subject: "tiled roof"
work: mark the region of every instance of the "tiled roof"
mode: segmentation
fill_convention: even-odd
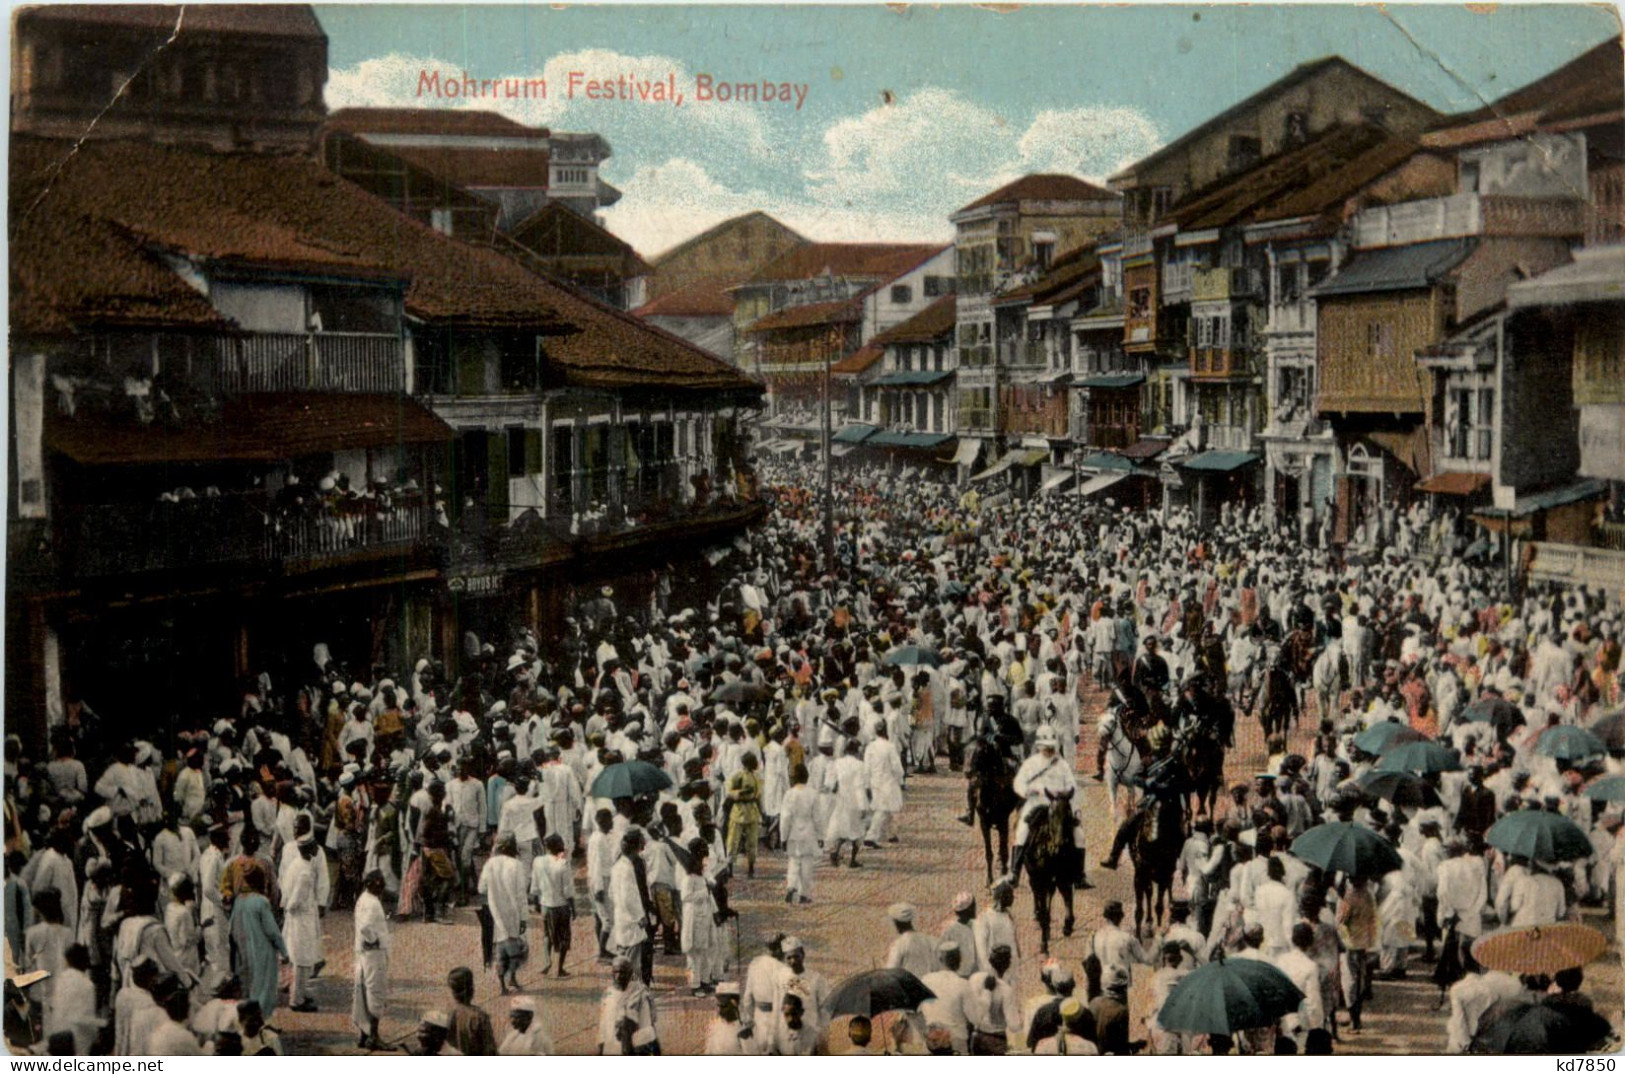
[[[219,421],[190,423],[176,427],[104,421],[83,413],[70,419],[49,407],[43,436],[47,447],[85,465],[112,465],[169,462],[254,461],[277,462],[314,454],[395,443],[419,444],[451,442],[457,436],[452,428],[418,402],[401,396],[336,393],[282,393],[227,397]]]
[[[1282,202],[1298,207],[1291,215],[1310,215],[1342,201],[1352,190],[1342,169],[1377,148],[1401,144],[1373,125],[1358,124],[1333,127],[1302,144],[1261,162],[1243,172],[1179,200],[1169,215],[1184,232],[1223,227],[1248,219],[1285,217],[1274,206]],[[1414,143],[1406,143],[1410,150],[1398,149],[1400,162],[1416,149]],[[1304,194],[1313,187],[1318,205]],[[1390,147],[1386,160],[1397,151]]]
[[[354,134],[407,134],[546,138],[549,129],[529,127],[496,112],[447,107],[439,108],[347,108],[334,111],[327,120],[324,128]]]
[[[50,334],[102,319],[180,327],[222,327],[223,320],[153,254],[154,248],[257,266],[315,268],[346,276],[384,275],[407,279],[407,315],[439,325],[563,333],[545,344],[550,362],[567,382],[603,386],[756,390],[756,384],[731,366],[672,335],[544,278],[497,251],[447,238],[301,156],[218,154],[116,141],[87,142],[70,154],[66,143],[17,137],[11,155],[11,314],[13,330]]]
[[[750,283],[802,280],[825,276],[872,278],[883,281],[902,275],[945,250],[946,245],[904,244],[810,243],[791,250],[757,271]]]
[[[787,307],[756,320],[746,330],[753,333],[774,330],[853,322],[861,320],[861,314],[855,302],[847,300],[813,303]]]
[[[1601,43],[1557,69],[1479,109],[1448,118],[1427,136],[1427,141],[1454,144],[1503,139],[1523,132],[1528,129],[1515,121],[1531,113],[1537,125],[1616,113],[1625,108],[1625,52],[1617,35]]]
[[[1092,284],[1098,276],[1100,263],[1092,248],[1084,247],[1076,250],[1054,264],[1048,272],[1029,283],[998,296],[995,304],[1017,303],[1046,304],[1084,284]]]
[[[1077,201],[1114,199],[1120,196],[1115,192],[1069,175],[1050,173],[1037,173],[1024,176],[970,203],[957,212],[965,212],[986,206],[1023,201]]]
[[[1340,156],[1336,166],[1322,170],[1318,178],[1311,178],[1299,186],[1287,188],[1277,196],[1263,201],[1250,215],[1257,222],[1323,215],[1328,217],[1327,224],[1341,224],[1341,207],[1366,187],[1419,154],[1429,154],[1415,139],[1395,136],[1375,143],[1352,157]],[[1452,192],[1443,190],[1427,192],[1417,190],[1412,193],[1417,197]]]
[[[872,341],[830,367],[832,374],[843,375],[854,375],[862,373],[873,367],[883,356],[883,348]]]
[[[550,201],[525,218],[509,231],[507,237],[540,258],[620,258],[623,277],[646,276],[652,270],[630,245],[594,221],[556,201]]]
[[[377,147],[454,185],[466,188],[546,189],[549,182],[549,150],[541,147],[477,148],[462,146],[420,146],[382,145]]]
[[[1426,288],[1432,285],[1463,262],[1476,248],[1476,239],[1442,240],[1362,252],[1335,274],[1312,290],[1312,295],[1317,298],[1340,295]]]
[[[763,211],[757,210],[727,219],[651,258],[651,263],[657,267],[672,258],[690,249],[713,239],[742,224],[758,218],[766,220],[787,234],[796,237],[799,241],[806,242],[802,237],[784,224]]]
[[[950,294],[937,299],[924,309],[907,320],[876,335],[871,341],[871,347],[897,343],[924,343],[933,342],[954,331],[956,324],[956,295]]]
[[[238,34],[324,41],[326,36],[311,6],[300,4],[211,4],[193,4],[181,5],[71,4],[44,4],[24,9],[19,14],[19,19],[118,26],[168,32],[173,30],[179,18],[183,31],[217,34]]]
[[[22,287],[10,296],[13,325],[44,332],[93,317],[102,306],[153,312],[163,324],[163,301],[191,289],[161,279],[154,250],[253,266],[324,270],[345,275],[410,277],[405,306],[410,316],[435,323],[567,330],[555,313],[557,289],[497,252],[453,240],[411,220],[305,157],[212,153],[122,141],[85,143],[70,153],[66,143],[20,137],[14,140],[11,163],[12,279]],[[107,264],[86,260],[98,242],[121,247]],[[188,324],[196,318],[183,309],[173,323]],[[153,271],[134,271],[143,258]]]
[[[733,277],[718,277],[698,281],[659,297],[633,311],[637,316],[706,317],[732,316],[735,308],[735,298],[727,291],[741,281]]]

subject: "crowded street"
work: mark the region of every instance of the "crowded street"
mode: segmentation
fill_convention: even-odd
[[[108,740],[112,726],[82,705],[43,766],[20,757],[8,786],[7,947],[46,1027],[121,1054],[173,1046],[309,1054],[360,1052],[769,1054],[877,1051],[1000,1054],[1061,1046],[1036,1012],[1053,1006],[1071,1050],[1172,1055],[1242,1052],[1449,1053],[1488,1048],[1486,1012],[1549,1007],[1605,1044],[1620,1007],[1619,954],[1608,919],[1618,893],[1617,736],[1617,606],[1564,593],[1509,605],[1472,569],[1382,556],[1370,565],[1336,562],[1227,509],[1217,528],[1069,502],[980,497],[906,470],[848,469],[835,482],[834,574],[822,570],[815,469],[769,462],[756,477],[768,518],[717,556],[727,582],[700,607],[618,607],[607,585],[548,639],[521,625],[453,684],[437,683],[432,662],[355,681],[319,646],[309,683],[281,705],[265,677],[246,685],[239,712],[168,746]],[[1175,1021],[1182,979],[1257,963],[1294,998],[1207,1028]],[[935,998],[871,1000],[871,1015],[839,1009],[844,982],[883,973]],[[1084,883],[1071,914],[1048,898],[1047,935],[1032,900],[1041,875],[1048,889]],[[1291,659],[1311,667],[1344,653],[1335,676],[1310,675],[1298,701]],[[992,831],[987,859],[974,826],[988,816],[1011,828],[1008,857]],[[1546,842],[1507,842],[1505,829],[1539,822]],[[1257,638],[1288,655],[1271,663],[1248,656]],[[1521,1038],[1503,1048],[1551,1050],[1558,1044]],[[141,1000],[174,1021],[143,1021]]]

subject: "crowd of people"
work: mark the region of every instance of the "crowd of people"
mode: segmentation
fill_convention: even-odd
[[[426,655],[408,667],[344,667],[320,644],[293,682],[256,679],[168,742],[121,734],[114,700],[70,698],[48,744],[5,743],[7,1041],[50,1054],[276,1054],[299,1042],[278,1037],[276,1012],[317,1010],[312,984],[327,965],[324,913],[350,913],[356,1046],[383,1050],[394,932],[448,921],[457,906],[475,907],[482,948],[447,977],[448,1003],[423,1013],[409,1050],[424,1054],[550,1054],[558,1030],[538,1014],[537,979],[607,972],[595,1047],[605,1055],[661,1051],[656,959],[681,960],[690,993],[718,1003],[704,1046],[709,1054],[868,1052],[1123,1054],[1324,1053],[1357,1039],[1373,983],[1427,966],[1448,1005],[1448,1049],[1466,1051],[1494,1001],[1588,1006],[1582,969],[1517,974],[1479,964],[1472,941],[1497,928],[1556,924],[1618,894],[1620,812],[1584,789],[1625,767],[1625,738],[1589,752],[1548,750],[1555,729],[1585,727],[1620,702],[1618,600],[1578,589],[1505,595],[1502,577],[1457,560],[1425,564],[1391,550],[1361,558],[1315,545],[1229,504],[1211,526],[1182,511],[1130,511],[1068,498],[988,499],[923,474],[852,469],[837,482],[835,562],[826,564],[817,484],[799,463],[766,461],[752,480],[772,510],[719,561],[725,582],[708,604],[672,609],[666,587],[624,609],[607,586],[556,631],[519,624],[504,638],[470,639],[455,670]],[[919,977],[934,997],[902,1017],[834,1019],[830,986],[797,938],[778,933],[738,976],[740,925],[729,891],[752,881],[763,854],[785,855],[784,903],[815,903],[821,880],[905,840],[909,785],[921,774],[969,769],[995,755],[1012,790],[1013,850],[987,894],[959,893],[934,936],[915,929],[923,910],[903,902],[886,911],[896,934],[886,963]],[[1070,967],[1049,960],[1024,1014],[1011,990],[1021,951],[1013,918],[1035,808],[1068,802],[1078,851],[1087,838],[1080,774],[1106,776],[1120,826],[1093,866],[1119,869],[1154,805],[1178,803],[1171,906],[1143,921],[1112,901],[1090,927],[1081,991]],[[1163,1005],[1187,975],[1222,960],[1268,960],[1298,987],[1303,1003],[1271,1023],[1232,1035],[1163,1024]],[[1193,740],[1245,753],[1241,724],[1284,704],[1256,776],[1203,801],[1181,759]],[[1394,849],[1401,866],[1377,875],[1320,868],[1293,854],[1294,839],[1327,821],[1361,826]],[[1562,814],[1585,834],[1591,852],[1552,860],[1506,852],[1485,837],[1499,818],[1524,810]],[[1373,791],[1373,733],[1448,746],[1455,760],[1419,770],[1406,790]],[[493,968],[511,1009],[504,1035],[473,1000],[475,960]],[[1135,771],[1114,779],[1110,744],[1121,739]],[[572,951],[577,916],[591,916],[592,950]],[[1098,730],[1084,727],[1086,700],[1109,696]],[[1503,702],[1486,722],[1470,704]]]

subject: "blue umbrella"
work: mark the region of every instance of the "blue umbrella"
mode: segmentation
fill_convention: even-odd
[[[1284,973],[1270,963],[1253,959],[1218,959],[1194,970],[1173,986],[1157,1017],[1158,1021],[1167,1030],[1233,1036],[1245,1030],[1271,1025],[1299,1008],[1304,996]]]
[[[1406,771],[1424,774],[1434,772],[1459,771],[1463,766],[1458,753],[1454,750],[1430,741],[1419,741],[1396,746],[1384,753],[1375,767],[1379,771]]]
[[[1594,850],[1588,837],[1578,826],[1564,816],[1542,810],[1522,810],[1504,816],[1489,828],[1484,839],[1487,843],[1510,854],[1538,861],[1551,862],[1582,859],[1590,856]]]
[[[1393,747],[1411,742],[1427,741],[1426,736],[1402,723],[1390,720],[1384,720],[1359,733],[1353,740],[1353,745],[1365,753],[1376,755],[1383,754]]]
[[[1541,732],[1535,746],[1535,754],[1550,757],[1562,762],[1569,762],[1600,756],[1607,751],[1607,744],[1595,734],[1577,726],[1561,725],[1547,728]]]
[[[940,667],[943,662],[941,656],[933,650],[911,645],[895,648],[887,653],[884,658],[884,663],[891,666],[921,666]]]
[[[1625,802],[1625,775],[1611,775],[1596,780],[1583,789],[1582,796],[1592,800],[1611,802]]]
[[[640,761],[626,761],[606,766],[594,780],[589,793],[592,797],[609,799],[630,798],[656,793],[672,786],[671,779],[663,769]]]

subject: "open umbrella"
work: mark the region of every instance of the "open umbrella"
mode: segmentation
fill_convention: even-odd
[[[885,654],[884,663],[890,666],[922,666],[939,667],[943,663],[940,655],[933,650],[917,646],[900,646]]]
[[[1469,1048],[1473,1054],[1492,1055],[1574,1054],[1590,1051],[1611,1036],[1612,1028],[1606,1019],[1587,1007],[1557,1002],[1501,1001],[1491,1006],[1480,1021],[1481,1029]]]
[[[1438,793],[1420,777],[1411,772],[1371,770],[1356,779],[1356,784],[1369,795],[1389,801],[1398,806],[1406,808],[1420,808],[1440,805]]]
[[[1505,815],[1491,826],[1485,837],[1487,843],[1507,853],[1539,861],[1550,862],[1581,859],[1594,853],[1590,840],[1580,828],[1564,816],[1538,809],[1523,810]]]
[[[913,973],[900,968],[863,971],[844,980],[833,990],[829,1002],[832,1016],[859,1015],[872,1018],[884,1012],[916,1010],[924,1001],[936,998],[936,994],[922,983]]]
[[[1610,775],[1596,779],[1582,790],[1582,796],[1589,799],[1608,802],[1625,802],[1625,775]]]
[[[1297,1010],[1305,997],[1288,977],[1273,965],[1260,960],[1219,958],[1194,970],[1174,985],[1156,1018],[1166,1030],[1232,1036],[1245,1030],[1271,1025],[1284,1016]]]
[[[630,798],[656,793],[672,786],[671,779],[663,769],[640,761],[625,761],[606,766],[594,780],[589,792],[592,797],[609,799]]]
[[[1599,715],[1589,723],[1588,729],[1605,743],[1608,749],[1625,749],[1625,710],[1613,710]]]
[[[962,599],[969,594],[969,588],[964,582],[957,580],[951,580],[944,585],[943,590],[944,596],[950,599]]]
[[[1396,746],[1384,753],[1375,767],[1379,771],[1402,771],[1420,773],[1459,771],[1463,766],[1458,753],[1454,750],[1430,741],[1422,741]]]
[[[1503,735],[1526,721],[1517,707],[1504,699],[1493,697],[1483,697],[1465,706],[1460,718],[1470,722],[1488,723],[1494,725],[1499,733]]]
[[[1364,752],[1373,755],[1381,755],[1396,746],[1412,742],[1427,741],[1426,736],[1402,723],[1390,720],[1384,720],[1361,732],[1353,738],[1353,745]]]
[[[1563,970],[1584,966],[1607,952],[1608,938],[1598,930],[1576,923],[1560,922],[1542,926],[1502,930],[1482,937],[1473,944],[1472,952],[1475,959],[1489,968],[1517,974],[1536,974],[1551,975]]]
[[[1291,853],[1301,860],[1329,872],[1340,872],[1350,876],[1377,878],[1401,868],[1403,863],[1396,849],[1381,836],[1364,826],[1342,822],[1330,822],[1308,829],[1291,843]]]
[[[772,690],[762,684],[741,679],[737,679],[725,684],[713,692],[712,700],[734,705],[753,704],[768,701],[773,695]]]
[[[1576,726],[1560,725],[1546,728],[1540,734],[1535,745],[1535,753],[1567,763],[1599,756],[1608,751],[1604,741],[1592,732]]]

